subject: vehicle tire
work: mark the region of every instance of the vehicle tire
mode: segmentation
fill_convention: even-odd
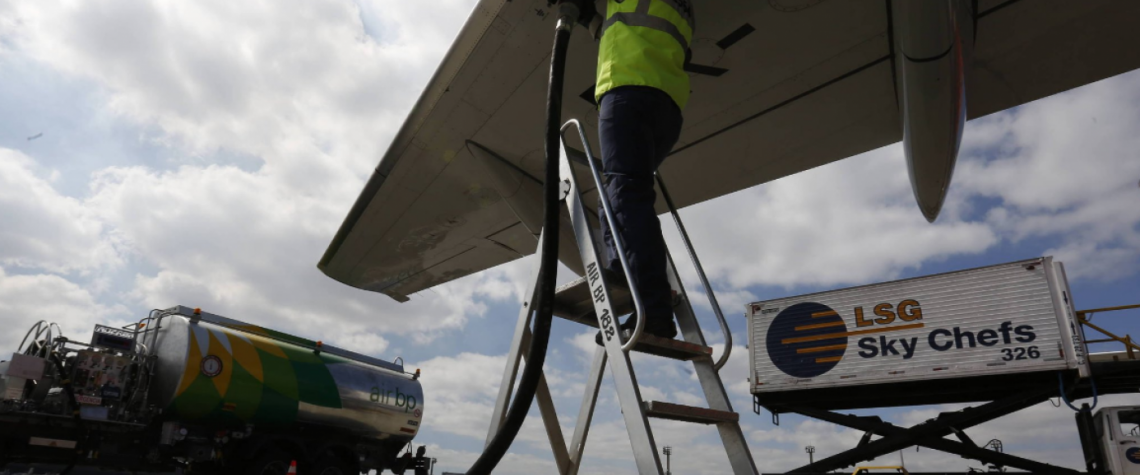
[[[286,475],[290,466],[290,462],[295,460],[283,451],[275,449],[268,449],[259,456],[250,462],[242,472],[251,475]]]
[[[312,475],[359,475],[360,471],[352,464],[343,458],[331,453],[327,453],[319,458],[315,464]]]

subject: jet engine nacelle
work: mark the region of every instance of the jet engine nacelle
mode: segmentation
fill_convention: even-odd
[[[973,56],[974,20],[973,2],[966,0],[896,0],[891,2],[895,56],[895,65],[904,136],[903,141],[910,179],[917,203],[927,220],[933,222],[939,214],[948,190],[957,156],[966,118],[966,82]]]

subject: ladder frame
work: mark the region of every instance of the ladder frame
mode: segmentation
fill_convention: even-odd
[[[580,407],[573,437],[567,447],[544,374],[540,379],[536,398],[560,475],[576,475],[580,467],[598,395],[607,364],[613,373],[619,401],[639,474],[664,474],[647,413],[651,403],[642,399],[628,351],[637,343],[646,318],[639,318],[633,337],[624,346],[618,334],[617,319],[611,303],[610,291],[599,263],[597,244],[590,229],[576,177],[568,159],[572,152],[566,143],[565,134],[570,127],[576,128],[585,152],[587,165],[593,176],[605,215],[601,218],[610,220],[611,229],[617,230],[589,142],[579,122],[573,118],[562,126],[563,146],[567,149],[559,161],[564,200],[593,298],[598,325],[606,337],[603,346],[596,349]],[[726,339],[726,349],[716,363],[708,355],[691,361],[711,410],[733,413],[731,404],[718,373],[728,356],[731,346],[731,336],[710,286],[662,180],[658,175],[657,180],[715,311]],[[497,433],[505,418],[520,363],[524,358],[523,349],[529,346],[531,335],[529,328],[537,286],[536,279],[530,284],[521,307],[487,437],[488,445]],[[734,474],[757,474],[755,464],[737,420],[715,422]],[[672,258],[667,252],[668,283],[679,293],[681,303],[674,310],[684,341],[704,347],[706,343]],[[622,264],[628,269],[619,232],[614,237]],[[640,297],[627,273],[635,308],[641,309]],[[539,247],[545,237],[545,230],[539,235]],[[537,276],[537,258],[531,274]]]

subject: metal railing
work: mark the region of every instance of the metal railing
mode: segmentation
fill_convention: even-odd
[[[708,297],[712,308],[718,320],[725,342],[725,346],[722,354],[714,365],[715,369],[719,371],[727,362],[732,350],[732,336],[710,283],[699,260],[685,228],[682,222],[661,175],[657,172],[656,180],[680,234],[682,240]]]
[[[693,246],[675,205],[661,176],[658,172],[655,177],[688,253],[719,323],[725,342],[724,350],[713,366],[717,371],[726,364],[732,349],[732,336],[725,318]],[[574,155],[566,142],[565,131],[572,126],[576,128],[582,144],[585,157],[585,163],[591,172],[605,216],[603,217],[609,226],[614,237],[615,246],[623,269],[629,269],[625,251],[625,245],[618,232],[609,198],[606,194],[598,164],[592,153],[592,148],[578,120],[570,119],[561,128],[564,149],[568,158]],[[644,316],[642,302],[632,274],[625,272],[637,315]],[[631,340],[622,345],[623,350],[629,352],[643,333],[645,318],[639,316]]]
[[[564,149],[567,156],[571,154],[565,138],[565,132],[571,125],[576,128],[584,149],[587,164],[591,172],[604,212],[604,218],[608,224],[614,239],[616,250],[624,271],[636,312],[638,316],[634,330],[629,340],[622,345],[622,351],[629,352],[637,343],[644,331],[645,323],[647,319],[640,295],[635,284],[634,277],[628,270],[630,268],[626,256],[624,244],[613,217],[612,207],[605,193],[600,173],[597,168],[589,141],[582,127],[577,119],[570,119],[561,127],[560,132]],[[619,336],[621,331],[619,326]]]
[[[1086,340],[1086,344],[1119,342],[1124,345],[1130,359],[1137,359],[1137,352],[1140,351],[1140,346],[1127,334],[1122,337],[1103,328],[1091,322],[1093,315],[1097,313],[1134,309],[1140,309],[1140,304],[1132,305],[1100,308],[1077,311],[1077,320],[1083,325],[1093,329],[1108,337],[1108,338],[1093,340]]]

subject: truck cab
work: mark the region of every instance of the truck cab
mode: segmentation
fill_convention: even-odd
[[[1099,441],[1099,445],[1104,454],[1106,467],[1109,473],[1116,475],[1140,475],[1140,406],[1105,407],[1094,414],[1094,424]]]

